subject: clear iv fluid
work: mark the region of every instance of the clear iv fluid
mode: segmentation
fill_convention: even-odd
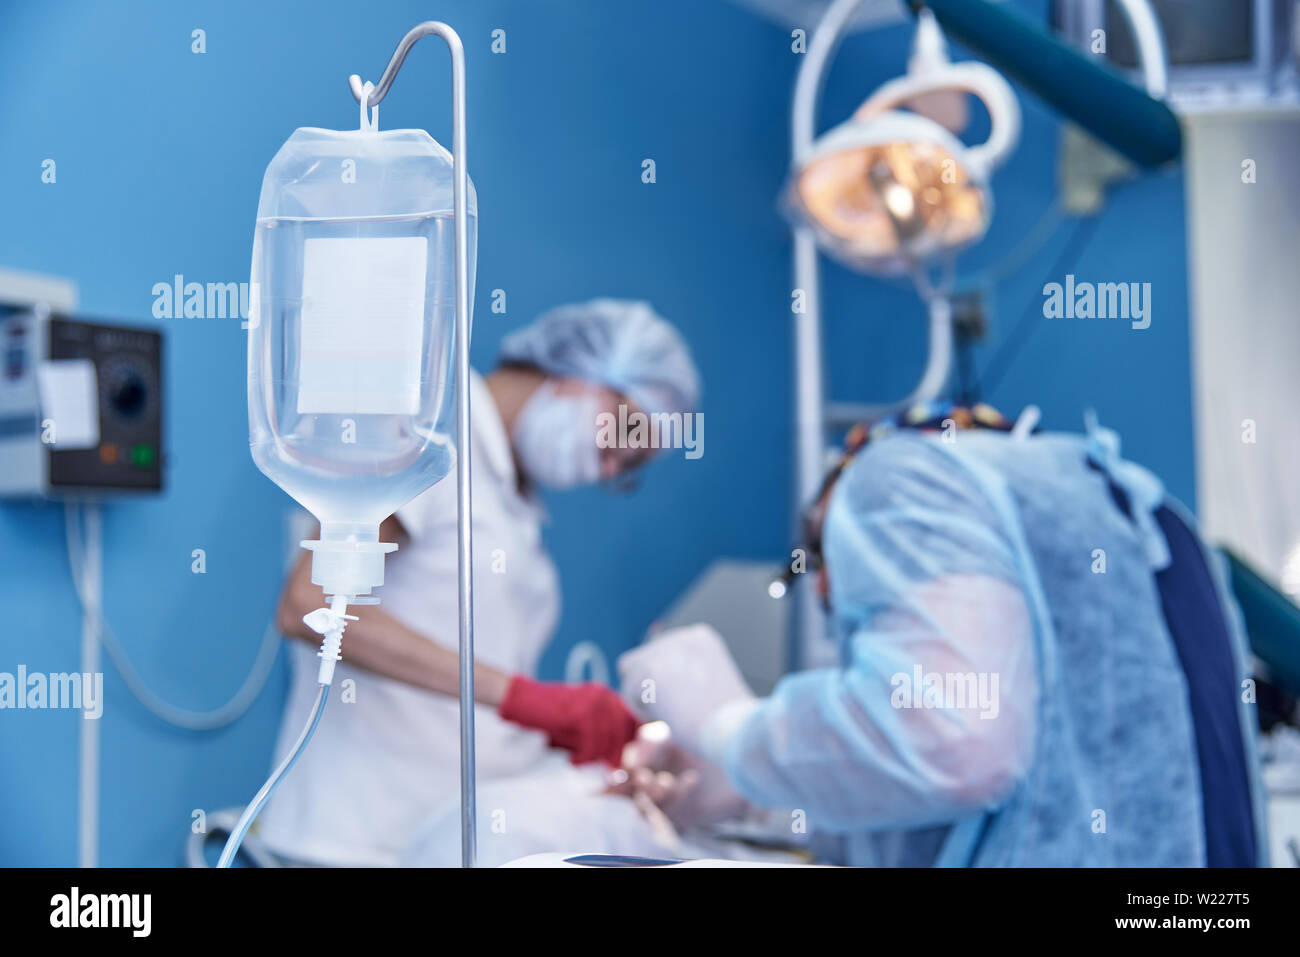
[[[453,470],[455,463],[455,230],[452,156],[423,130],[332,130],[296,129],[269,164],[262,185],[254,237],[248,361],[248,394],[251,453],[258,468],[322,522],[321,540],[375,541],[381,521]],[[466,210],[468,291],[472,311],[477,218],[476,199],[471,182]]]
[[[364,411],[365,405],[328,411],[298,411],[304,350],[302,296],[267,297],[267,283],[259,283],[259,324],[274,316],[284,333],[269,345],[260,388],[269,390],[276,420],[252,425],[249,444],[257,466],[324,523],[372,528],[415,495],[450,472],[454,466],[454,431],[448,431],[454,400],[450,338],[422,335],[423,329],[450,329],[454,321],[454,271],[434,258],[433,251],[451,248],[452,217],[448,214],[401,219],[338,221],[270,220],[258,223],[254,249],[261,257],[270,290],[303,290],[304,247],[308,238],[351,239],[422,237],[428,240],[428,294],[423,306],[430,314],[419,325],[417,381],[424,400],[413,409],[390,406],[388,411]],[[357,355],[364,356],[369,343],[365,337],[352,344]]]

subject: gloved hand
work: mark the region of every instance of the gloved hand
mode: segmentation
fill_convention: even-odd
[[[675,742],[695,754],[710,757],[710,720],[723,709],[742,714],[757,701],[718,632],[709,625],[698,624],[667,630],[619,657],[617,664],[624,698],[635,703],[644,715],[668,723]]]
[[[627,796],[638,802],[649,801],[665,814],[674,827],[682,829],[696,828],[744,817],[752,808],[733,788],[721,768],[698,759],[672,741],[670,728],[660,720],[641,725],[635,739],[623,750],[623,767],[610,773],[606,792]]]
[[[546,733],[551,746],[569,750],[574,765],[602,760],[616,768],[619,764],[624,746],[635,737],[640,721],[613,690],[596,683],[570,684],[555,682],[540,682],[524,676],[515,676],[510,683],[498,709],[502,719]]]

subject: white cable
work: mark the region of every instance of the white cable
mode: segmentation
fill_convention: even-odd
[[[929,350],[928,359],[922,377],[908,401],[908,405],[931,401],[941,394],[947,382],[952,367],[953,337],[951,301],[945,293],[933,293],[926,303],[929,313]]]
[[[1047,242],[1057,231],[1066,217],[1059,202],[1052,202],[1022,236],[1016,245],[993,262],[974,272],[972,277],[963,280],[958,284],[960,292],[970,288],[996,286],[1020,271],[1031,257],[1042,251]]]
[[[230,808],[209,813],[206,822],[207,826],[205,831],[191,834],[186,844],[185,855],[187,867],[197,869],[208,868],[206,851],[209,841],[224,834],[228,837],[234,830],[237,825],[240,814]],[[246,837],[240,849],[258,868],[274,868],[282,866],[279,861],[270,850],[254,837]]]
[[[81,720],[79,726],[78,835],[78,865],[83,868],[95,868],[98,862],[99,779],[100,737],[98,720]],[[83,590],[82,640],[80,656],[81,673],[87,676],[97,674],[101,670],[99,627],[102,619],[98,612],[102,598],[102,564],[101,553],[97,548],[85,563],[81,571]],[[101,518],[97,510],[91,510],[86,519],[87,536],[95,543],[101,540]]]
[[[927,308],[929,334],[925,367],[917,384],[906,397],[886,403],[826,403],[827,415],[836,423],[871,421],[909,408],[914,405],[931,401],[942,393],[951,372],[954,343],[950,291],[952,284],[952,256],[945,258],[940,279],[932,284],[923,269],[913,269],[912,276],[918,294]]]
[[[74,588],[86,619],[96,626],[97,636],[133,696],[148,710],[162,721],[185,730],[206,731],[225,727],[243,716],[261,693],[270,674],[282,639],[273,620],[268,623],[261,645],[251,669],[241,686],[226,703],[212,710],[200,712],[174,706],[160,698],[151,691],[130,661],[115,634],[103,616],[101,601],[86,588],[86,569],[92,561],[97,566],[102,563],[102,543],[97,535],[89,535],[91,554],[87,553],[77,529],[80,510],[75,502],[65,504],[65,525],[69,561]],[[98,523],[97,506],[87,505],[86,510],[88,532],[92,522]]]

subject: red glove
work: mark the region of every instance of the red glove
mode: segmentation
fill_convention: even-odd
[[[633,739],[641,722],[614,691],[597,683],[572,684],[543,682],[516,675],[510,682],[499,708],[500,717],[511,722],[546,733],[550,745],[568,750],[574,765],[601,760],[615,767],[620,764],[623,747]]]

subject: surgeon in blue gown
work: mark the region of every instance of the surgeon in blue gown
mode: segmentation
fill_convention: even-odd
[[[1152,473],[1120,458],[1116,435],[1092,423],[1087,435],[1034,434],[952,407],[926,410],[882,430],[832,474],[812,511],[810,551],[825,562],[820,572],[841,644],[840,665],[787,675],[767,698],[755,698],[734,681],[698,629],[664,635],[633,651],[621,665],[626,686],[660,689],[644,710],[667,721],[697,767],[719,766],[734,794],[756,806],[794,810],[816,832],[829,860],[866,865],[1162,866],[1254,866],[1263,854],[1253,708],[1243,693],[1247,659],[1235,608],[1216,563]],[[634,782],[655,762],[666,768],[662,748],[658,758],[629,757]],[[670,813],[681,794],[657,785],[657,797]]]

